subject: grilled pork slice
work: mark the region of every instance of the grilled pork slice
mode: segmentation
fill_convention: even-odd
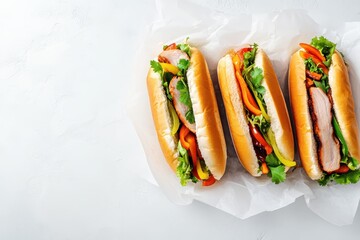
[[[311,87],[309,90],[311,100],[310,104],[313,105],[309,107],[313,110],[312,116],[314,123],[314,132],[318,141],[318,154],[319,160],[322,166],[324,171],[328,172],[332,172],[336,170],[340,167],[340,146],[339,141],[335,138],[332,125],[332,119],[331,104],[328,97],[322,89],[315,87]]]
[[[161,53],[158,58],[159,61],[169,63],[175,66],[178,66],[180,59],[184,59],[189,60],[189,58],[187,54],[178,49],[173,49],[175,50],[166,50]]]
[[[186,118],[186,113],[187,113],[189,109],[190,108],[178,100],[180,99],[180,92],[176,87],[180,79],[179,77],[174,76],[170,82],[169,86],[169,90],[171,95],[172,96],[175,109],[181,121],[191,132],[195,133],[196,131],[196,127],[195,122],[191,124]]]

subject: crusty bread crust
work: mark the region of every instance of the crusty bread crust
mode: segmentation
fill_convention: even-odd
[[[187,73],[188,82],[190,95],[193,106],[193,110],[196,124],[196,134],[199,148],[203,158],[207,166],[215,178],[220,179],[223,175],[225,171],[227,155],[226,150],[226,145],[224,136],[219,112],[212,80],[211,80],[207,64],[203,56],[199,50],[195,48],[191,48],[191,53],[190,66]]]
[[[253,145],[244,108],[238,83],[236,78],[231,56],[228,54],[218,62],[218,77],[221,91],[226,111],[226,114],[234,146],[240,161],[246,170],[253,176],[260,176],[259,165]],[[289,117],[284,98],[279,85],[275,72],[269,59],[263,50],[258,49],[255,61],[255,65],[263,70],[264,78],[262,84],[266,90],[264,97],[271,123],[271,130],[274,132],[277,144],[281,153],[288,159],[294,160],[294,141]]]
[[[351,156],[360,161],[360,150],[359,131],[355,112],[354,101],[351,89],[349,77],[348,73],[347,68],[340,53],[336,51],[332,56],[332,62],[331,66],[329,70],[329,83],[331,90],[333,100],[334,104],[333,108],[341,130],[345,140],[348,146]]]
[[[308,106],[308,99],[305,81],[306,77],[305,72],[305,64],[298,51],[291,56],[289,68],[289,75],[288,79],[289,83],[289,92],[292,111],[294,119],[297,138],[299,153],[302,164],[306,172],[311,179],[316,180],[320,179],[322,177],[323,173],[319,166],[315,140],[314,137],[313,128]]]
[[[258,171],[259,167],[258,161],[252,142],[244,107],[242,101],[240,89],[236,79],[231,56],[228,54],[219,60],[217,71],[220,88],[226,112],[226,115],[233,143],[241,164],[252,176],[260,176],[261,172]]]
[[[190,96],[193,105],[193,109],[196,125],[196,136],[200,152],[207,166],[215,178],[219,180],[223,175],[225,171],[227,155],[226,150],[226,145],[215,95],[213,86],[205,59],[199,50],[195,48],[191,48],[191,53],[190,66],[187,72],[187,77]],[[177,150],[178,136],[172,137],[170,131],[172,124],[171,119],[167,105],[167,100],[159,74],[155,73],[150,69],[147,79],[148,91],[153,118],[159,141],[162,151],[170,167],[175,171],[178,164],[178,154]]]
[[[157,134],[158,140],[160,144],[162,151],[171,169],[175,172],[178,164],[178,153],[177,148],[178,140],[178,136],[171,136],[171,130],[172,122],[169,110],[168,111],[167,101],[168,101],[164,90],[162,84],[161,76],[157,73],[154,72],[152,68],[150,68],[147,77],[147,86],[149,99],[154,123]]]
[[[267,106],[267,111],[270,118],[271,125],[271,129],[274,133],[277,145],[281,153],[286,159],[293,160],[294,158],[294,140],[290,121],[288,112],[284,98],[276,75],[271,62],[268,57],[262,49],[258,49],[255,60],[255,65],[263,69],[263,73],[264,77],[262,85],[264,86],[266,90],[264,96],[264,100]]]

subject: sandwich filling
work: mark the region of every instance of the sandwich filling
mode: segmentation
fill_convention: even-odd
[[[189,182],[195,182],[202,181],[202,186],[209,186],[215,183],[216,180],[206,165],[204,160],[201,155],[201,152],[198,146],[196,136],[196,125],[188,86],[187,71],[190,66],[191,50],[190,46],[186,42],[181,44],[173,44],[163,46],[163,52],[159,54],[157,61],[153,60],[150,63],[152,70],[160,75],[164,92],[167,97],[168,108],[171,118],[172,123],[171,134],[178,139],[178,163],[176,171],[177,175],[180,179],[181,185],[185,186]]]
[[[264,98],[266,90],[262,83],[264,78],[263,73],[263,69],[255,66],[255,58],[257,50],[257,44],[254,44],[249,47],[240,49],[239,51],[230,53],[232,60],[238,85],[240,89],[242,101],[243,101],[250,134],[255,152],[258,159],[259,167],[258,171],[271,177],[272,181],[277,184],[286,180],[285,167],[292,167],[296,165],[294,161],[285,158],[278,148],[274,134],[270,128],[271,124],[267,111],[267,107]]]
[[[319,182],[320,185],[326,185],[331,181],[342,184],[356,183],[360,177],[360,170],[358,170],[359,163],[358,160],[352,157],[342,133],[333,107],[333,102],[329,80],[329,69],[332,57],[335,51],[336,45],[325,38],[321,36],[312,39],[311,44],[301,43],[302,51],[300,51],[300,55],[304,60],[306,75],[304,82],[307,89],[309,110],[313,125],[314,138],[316,143],[317,155],[319,163],[323,171],[323,175]]]

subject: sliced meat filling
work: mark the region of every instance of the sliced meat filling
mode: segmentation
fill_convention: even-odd
[[[184,59],[189,60],[189,58],[187,54],[178,49],[174,49],[172,50],[166,50],[161,53],[158,57],[159,62],[162,62],[169,63],[177,67],[180,60],[180,59]]]
[[[180,99],[180,91],[176,88],[178,81],[179,83],[180,78],[175,76],[175,78],[174,76],[170,82],[169,87],[169,89],[170,93],[173,98],[173,101],[175,109],[181,121],[191,132],[195,133],[196,131],[196,127],[195,123],[190,124],[186,118],[186,113],[187,113],[189,109],[190,108],[178,100]]]
[[[332,119],[331,104],[327,95],[320,88],[312,87],[309,90],[310,99],[309,100],[309,107],[313,123],[314,129],[315,138],[318,144],[318,154],[319,160],[322,166],[324,171],[328,172],[332,172],[340,168],[340,163],[341,158],[340,153],[340,146],[339,142],[334,135],[332,123]]]

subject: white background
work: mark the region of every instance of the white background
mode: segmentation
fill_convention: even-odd
[[[187,206],[177,206],[168,201],[157,187],[148,182],[149,173],[142,147],[126,114],[126,106],[132,74],[136,69],[134,58],[137,47],[145,40],[140,37],[150,22],[157,18],[155,1],[127,1],[106,0],[100,1],[34,0],[30,1],[0,1],[0,239],[220,239],[312,239],[316,238],[339,239],[358,239],[360,234],[360,213],[358,212],[352,225],[343,227],[336,227],[324,221],[307,208],[302,197],[286,208],[242,220],[197,202]],[[202,5],[229,12],[260,13],[290,8],[307,9],[310,15],[321,24],[336,25],[338,21],[360,21],[360,4],[357,0],[347,1],[271,1],[197,0]]]

